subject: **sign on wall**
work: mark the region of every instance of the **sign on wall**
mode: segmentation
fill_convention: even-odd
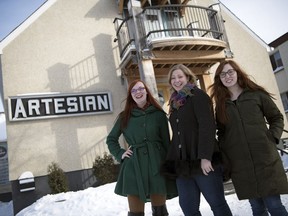
[[[10,121],[31,120],[49,118],[65,117],[79,115],[103,114],[112,112],[111,92],[99,92],[97,93],[90,93],[68,94],[58,94],[14,96],[8,98],[9,118]]]

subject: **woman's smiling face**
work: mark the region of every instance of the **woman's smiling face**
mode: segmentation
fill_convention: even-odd
[[[237,83],[237,73],[233,67],[229,64],[225,64],[221,73],[219,74],[220,78],[221,81],[224,86],[228,88],[236,85]]]
[[[131,94],[133,99],[137,105],[138,107],[142,107],[146,104],[147,100],[147,94],[146,89],[143,83],[141,82],[137,82],[133,87],[131,90]]]
[[[170,83],[171,85],[174,89],[174,90],[178,92],[179,91],[187,84],[189,80],[188,79],[188,78],[181,69],[176,69],[176,70],[172,72],[171,79]]]

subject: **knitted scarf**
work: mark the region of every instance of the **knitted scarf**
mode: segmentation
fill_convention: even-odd
[[[179,92],[176,91],[172,93],[172,94],[169,101],[170,108],[169,113],[176,109],[178,110],[180,107],[184,105],[186,101],[188,96],[192,96],[191,90],[195,88],[196,85],[191,83],[187,83]]]

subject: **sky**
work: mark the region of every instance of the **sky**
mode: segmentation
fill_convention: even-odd
[[[287,11],[288,5],[288,0],[226,0],[219,0],[231,11],[254,32],[263,40],[268,44],[284,34],[288,32],[288,24],[287,26],[288,15]]]
[[[0,0],[0,41],[5,37],[12,31],[27,18],[40,6],[47,0]]]
[[[288,1],[286,0],[219,0],[224,4],[239,18],[254,32],[263,40],[268,44],[284,34],[288,31],[288,24],[287,26],[288,15],[287,11],[288,5]],[[40,6],[47,0],[0,0],[0,41],[5,37],[15,28],[20,24]]]
[[[16,216],[72,216],[127,216],[128,208],[127,198],[115,194],[114,190],[116,182],[93,188],[92,187],[75,192],[69,192],[52,195],[49,194],[41,198],[29,206],[19,212]],[[234,194],[226,195],[227,202],[232,212],[233,216],[243,216],[252,215],[251,207],[247,199],[239,201],[235,193]],[[178,200],[178,196],[166,202],[169,215],[174,216],[183,216]],[[6,203],[0,202],[0,208],[1,216],[13,216],[13,206],[12,201]],[[200,210],[203,216],[214,216],[208,204],[203,196],[201,196]],[[288,211],[288,194],[281,196],[282,203]],[[288,154],[281,157],[285,169],[288,170]],[[152,215],[151,210],[151,204],[146,202],[145,209],[145,215]]]

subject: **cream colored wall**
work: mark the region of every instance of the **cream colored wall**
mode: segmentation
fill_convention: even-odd
[[[7,138],[9,154],[9,162],[10,180],[15,180],[25,171],[30,171],[36,176],[46,175],[48,165],[53,161],[57,162],[65,172],[91,168],[95,157],[107,150],[105,142],[106,136],[110,130],[116,117],[125,104],[120,107],[122,100],[126,97],[125,87],[121,82],[120,73],[118,69],[119,63],[119,56],[117,44],[113,42],[115,35],[113,20],[119,14],[115,1],[91,0],[80,1],[76,0],[59,0],[53,5],[22,33],[3,49],[2,59],[5,106],[7,111],[7,97],[22,94],[47,93],[55,92],[67,93],[111,91],[114,112],[110,114],[94,115],[74,117],[16,122],[9,122],[7,114]]]
[[[283,69],[278,72],[275,73],[275,75],[279,89],[280,93],[283,93],[288,91],[288,41],[286,41],[286,42],[282,44],[273,51],[273,53],[279,51],[282,61],[283,65]]]
[[[282,44],[274,50],[273,51],[274,54],[277,51],[281,52],[280,53],[283,65],[283,69],[282,69],[275,73],[275,76],[280,93],[288,92],[288,41],[286,41],[286,42]],[[288,121],[288,112],[286,112],[286,118]],[[288,134],[286,133],[285,134],[287,138],[288,136]],[[287,129],[288,127],[286,127],[286,131]]]

